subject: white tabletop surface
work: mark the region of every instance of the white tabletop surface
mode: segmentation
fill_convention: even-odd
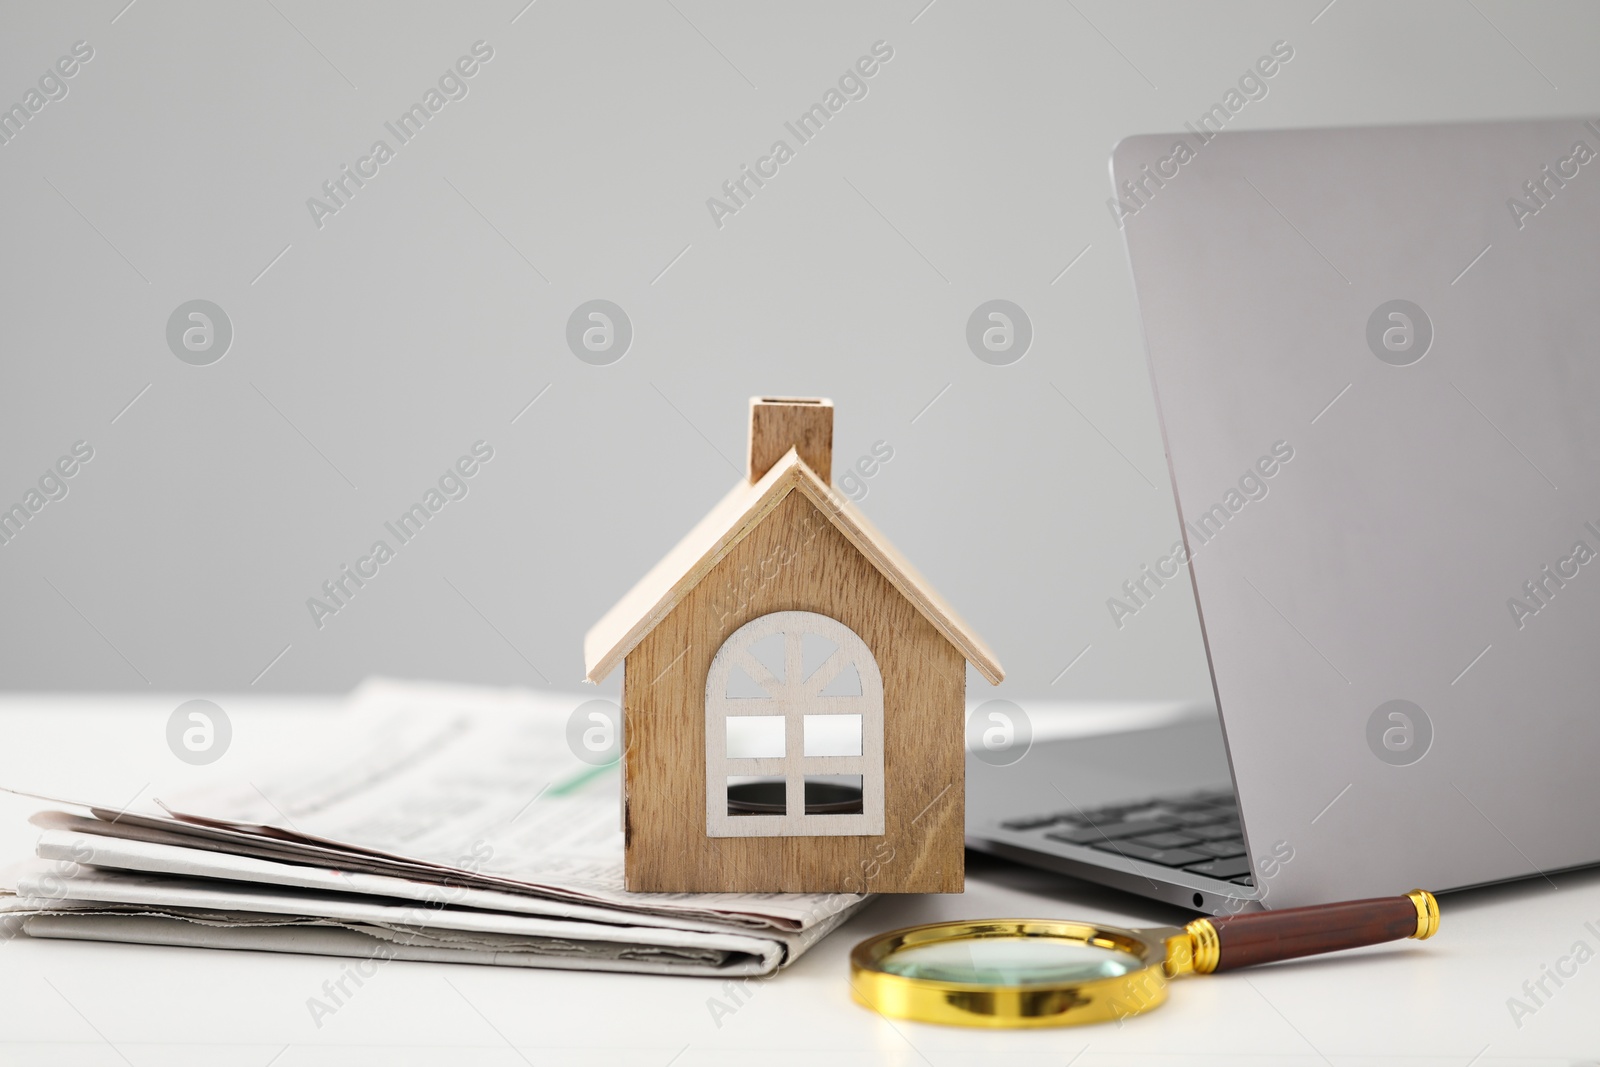
[[[1169,908],[1047,874],[973,858],[964,895],[881,898],[780,975],[733,991],[717,981],[403,962],[388,962],[333,1015],[314,1022],[306,1002],[342,970],[336,958],[36,940],[22,937],[0,944],[0,1064],[135,1065],[486,1064],[616,1064],[661,1067],[827,1064],[979,1065],[1290,1064],[1560,1065],[1600,1060],[1600,873],[1589,871],[1446,896],[1438,936],[1232,974],[1183,979],[1158,1011],[1117,1024],[1025,1032],[986,1032],[884,1020],[850,1002],[845,965],[850,946],[872,933],[916,922],[1011,915],[1080,918],[1137,926],[1173,923],[1189,917]],[[167,716],[185,696],[0,697],[0,783],[74,797],[133,797],[220,774],[231,761],[317,744],[317,719],[337,707],[333,699],[217,697],[233,718],[234,748],[212,769],[189,769],[168,752],[163,735]],[[25,820],[37,803],[0,795],[0,861],[30,856],[35,833]],[[1558,966],[1571,973],[1533,1003],[1521,987]],[[1534,1009],[1515,1020],[1507,1001],[1514,996]]]

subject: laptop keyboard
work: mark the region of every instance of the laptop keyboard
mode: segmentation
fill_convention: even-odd
[[[1076,809],[1003,821],[1001,827],[1014,831],[1039,831],[1046,839],[1094,849],[1247,886],[1253,884],[1250,861],[1243,840],[1235,795],[1230,792],[1201,792],[1083,810]]]

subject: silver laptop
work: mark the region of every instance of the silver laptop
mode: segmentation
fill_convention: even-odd
[[[1180,520],[1175,549],[1152,562],[1144,582],[1193,582],[1220,719],[1084,741],[1042,743],[1008,768],[969,760],[969,845],[1214,914],[1530,878],[1600,862],[1600,120],[1562,119],[1488,124],[1130,137],[1113,150],[1111,210],[1124,228]]]

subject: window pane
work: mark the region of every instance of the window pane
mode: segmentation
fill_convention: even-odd
[[[780,777],[730,776],[727,781],[728,815],[735,816],[783,815],[786,811],[786,780]]]
[[[803,636],[802,679],[810,679],[816,672],[838,649],[837,644],[817,634],[807,632]]]
[[[726,721],[726,755],[731,758],[782,758],[785,754],[785,718],[781,716],[727,716]]]
[[[772,699],[772,694],[758,684],[742,666],[735,663],[730,670],[726,696],[731,699]]]
[[[806,775],[804,781],[806,815],[847,814],[863,814],[863,779],[861,775]]]
[[[822,756],[862,756],[862,716],[858,714],[842,714],[838,715],[806,715],[804,721],[804,755],[809,757]]]
[[[748,652],[757,662],[766,667],[779,682],[786,682],[785,673],[785,633],[779,632],[758,640],[748,646]]]
[[[847,664],[820,691],[819,695],[826,697],[835,697],[862,696],[863,690],[859,673],[854,664]]]

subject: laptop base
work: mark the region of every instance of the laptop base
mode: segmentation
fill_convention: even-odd
[[[1018,763],[998,768],[969,753],[967,771],[967,846],[974,850],[1076,877],[1207,914],[1229,914],[1262,908],[1239,821],[1220,726],[1214,717],[1138,731],[1036,743]]]

